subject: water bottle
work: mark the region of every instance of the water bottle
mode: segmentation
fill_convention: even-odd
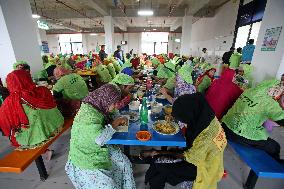
[[[140,117],[141,125],[140,130],[147,130],[148,118],[148,112],[147,101],[145,97],[142,100],[142,105],[140,111]]]

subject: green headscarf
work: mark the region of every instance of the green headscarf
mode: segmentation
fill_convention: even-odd
[[[163,79],[167,79],[175,75],[175,73],[170,70],[169,69],[164,66],[166,65],[162,65],[161,69],[160,67],[157,74],[157,76],[158,78]]]
[[[167,61],[169,62],[166,62],[164,66],[174,71],[175,71],[175,66],[171,61]]]
[[[17,61],[17,62],[13,64],[13,69],[16,70],[18,65],[24,64],[22,65],[27,65],[29,64],[25,61]]]
[[[174,74],[172,77],[168,78],[167,82],[166,83],[163,87],[168,88],[166,89],[173,90],[175,86],[175,84],[176,77]]]
[[[107,68],[109,72],[112,77],[112,79],[114,79],[116,75],[115,69],[112,63],[109,63],[107,66]]]
[[[160,62],[158,58],[155,57],[151,59],[152,65],[156,66],[160,65]]]
[[[113,83],[121,85],[134,85],[134,79],[130,76],[126,74],[120,73],[121,74],[117,74],[116,77],[112,80],[112,84]]]
[[[120,73],[121,69],[121,67],[118,61],[114,60],[116,61],[113,61],[113,65],[115,69],[116,73]]]
[[[132,67],[132,65],[129,60],[125,60],[127,61],[121,66],[121,70],[123,70],[123,69],[128,67]]]
[[[100,65],[96,67],[96,70],[100,78],[101,82],[105,83],[109,83],[112,79],[112,78],[106,66],[105,65],[101,65],[100,63]]]
[[[186,64],[182,66],[180,70],[179,68],[178,74],[185,82],[189,84],[193,84],[193,82],[191,74],[193,70],[194,69],[190,66]]]

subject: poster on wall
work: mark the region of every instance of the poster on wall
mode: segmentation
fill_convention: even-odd
[[[280,27],[270,28],[266,30],[263,42],[261,47],[261,51],[275,51],[280,35],[281,34],[282,26]]]
[[[49,51],[48,42],[46,41],[42,41],[42,46],[41,47],[43,52],[45,53],[49,53]]]

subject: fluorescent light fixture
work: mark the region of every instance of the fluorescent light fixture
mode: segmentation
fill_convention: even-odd
[[[89,35],[93,36],[97,36],[99,34],[95,33],[92,33]]]
[[[153,27],[153,31],[156,31],[158,29],[154,28]]]
[[[139,16],[152,16],[154,14],[153,10],[139,10],[138,13]]]
[[[180,43],[180,39],[178,37],[177,39],[176,37],[175,42]]]
[[[49,30],[49,28],[48,24],[39,20],[37,20],[38,28],[45,30]]]
[[[32,14],[32,18],[33,18],[37,19],[41,17],[40,15],[36,14]]]

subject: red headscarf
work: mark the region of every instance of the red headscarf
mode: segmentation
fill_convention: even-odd
[[[211,80],[212,83],[214,79],[214,76],[210,76],[209,73],[211,70],[215,70],[216,72],[216,69],[214,68],[212,68],[210,69],[205,72],[200,76],[199,76],[197,80],[196,85],[197,86],[202,82],[203,78],[207,75]]]
[[[242,93],[243,91],[238,85],[232,82],[233,78],[235,74],[235,71],[231,69],[226,69],[224,71],[219,79],[214,80],[210,87],[208,89],[205,96],[209,104],[215,113],[216,117],[220,120],[222,117],[235,102]]]
[[[39,108],[40,109],[51,109],[56,107],[56,104],[51,93],[47,88],[43,87],[37,87],[33,82],[30,74],[24,70],[16,70],[7,75],[7,86],[10,94],[5,100],[0,109],[0,126],[5,135],[9,136],[11,143],[15,146],[19,146],[16,140],[15,135],[16,130],[22,128],[28,128],[29,124],[29,121],[21,104],[25,104],[35,109]]]

